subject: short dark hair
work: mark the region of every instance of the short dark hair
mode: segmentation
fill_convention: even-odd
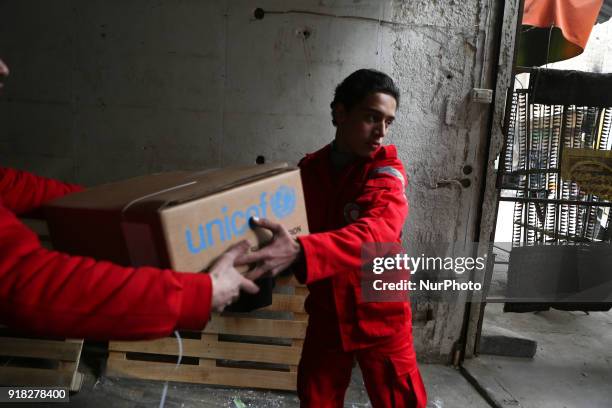
[[[372,93],[385,93],[395,98],[398,108],[400,100],[400,92],[398,88],[390,77],[384,73],[373,69],[359,69],[348,76],[336,87],[333,101],[331,102],[330,106],[332,110],[332,123],[336,125],[334,110],[338,104],[342,104],[347,111],[351,109]]]

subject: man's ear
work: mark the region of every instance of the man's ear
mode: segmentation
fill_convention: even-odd
[[[336,126],[341,124],[346,120],[347,114],[348,113],[343,103],[337,103],[334,107],[334,117],[336,124]]]

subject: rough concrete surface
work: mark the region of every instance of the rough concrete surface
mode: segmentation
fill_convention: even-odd
[[[479,344],[479,348],[478,352],[481,354],[496,355],[500,355],[514,357],[523,357],[530,358],[535,355],[537,348],[537,342],[531,339],[525,337],[514,331],[504,327],[499,327],[489,323],[483,329]]]
[[[553,310],[544,312],[519,314],[502,312],[503,304],[490,304],[486,306],[484,326],[491,325],[507,328],[526,337],[536,340],[538,344],[537,352],[533,359],[481,355],[477,358],[465,361],[464,366],[471,375],[491,391],[492,396],[503,406],[509,406],[527,408],[608,408],[612,399],[612,347],[612,312],[573,312]]]
[[[110,407],[125,408],[158,407],[163,389],[163,382],[145,381],[141,380],[98,377],[99,366],[103,359],[103,354],[88,352],[86,347],[86,354],[81,364],[80,370],[86,372],[86,378],[82,390],[71,397],[70,407]],[[234,399],[238,398],[248,407],[255,408],[300,407],[296,393],[219,387],[180,383],[169,383],[165,407],[172,408],[235,407]],[[462,376],[459,371],[451,367],[439,365],[422,364],[420,367],[429,398],[428,408],[485,408],[489,406],[477,392]],[[353,376],[345,400],[345,407],[352,408],[371,407],[358,367],[353,372]]]

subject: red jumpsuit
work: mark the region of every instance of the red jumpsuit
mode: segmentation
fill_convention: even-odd
[[[71,256],[41,247],[37,236],[17,219],[15,215],[31,212],[46,202],[63,195],[80,190],[79,186],[66,184],[12,169],[0,168],[0,323],[16,329],[39,335],[78,338],[103,339],[146,339],[169,335],[175,328],[201,330],[209,319],[212,292],[211,281],[207,274],[183,273],[149,267],[131,268],[77,256]]]
[[[307,283],[310,292],[305,306],[310,318],[298,373],[298,393],[303,407],[342,407],[345,392],[350,380],[353,358],[357,359],[362,371],[365,385],[373,407],[425,407],[427,396],[417,365],[412,338],[410,302],[366,302],[362,301],[359,274],[361,267],[361,245],[366,242],[399,243],[403,224],[409,211],[405,193],[405,173],[394,146],[383,146],[369,159],[358,159],[340,170],[334,170],[330,159],[331,144],[313,154],[307,155],[300,163],[310,230],[311,234],[299,238],[304,253],[305,269],[297,278]]]

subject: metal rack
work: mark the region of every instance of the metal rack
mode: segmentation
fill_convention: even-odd
[[[612,238],[610,209],[612,203],[585,190],[575,181],[562,179],[561,170],[564,148],[575,148],[601,150],[611,150],[612,107],[582,106],[563,104],[544,104],[534,102],[534,83],[527,87],[521,86],[514,88],[507,133],[498,168],[497,188],[499,201],[514,202],[512,238],[513,247],[545,243],[592,242],[610,242]]]

